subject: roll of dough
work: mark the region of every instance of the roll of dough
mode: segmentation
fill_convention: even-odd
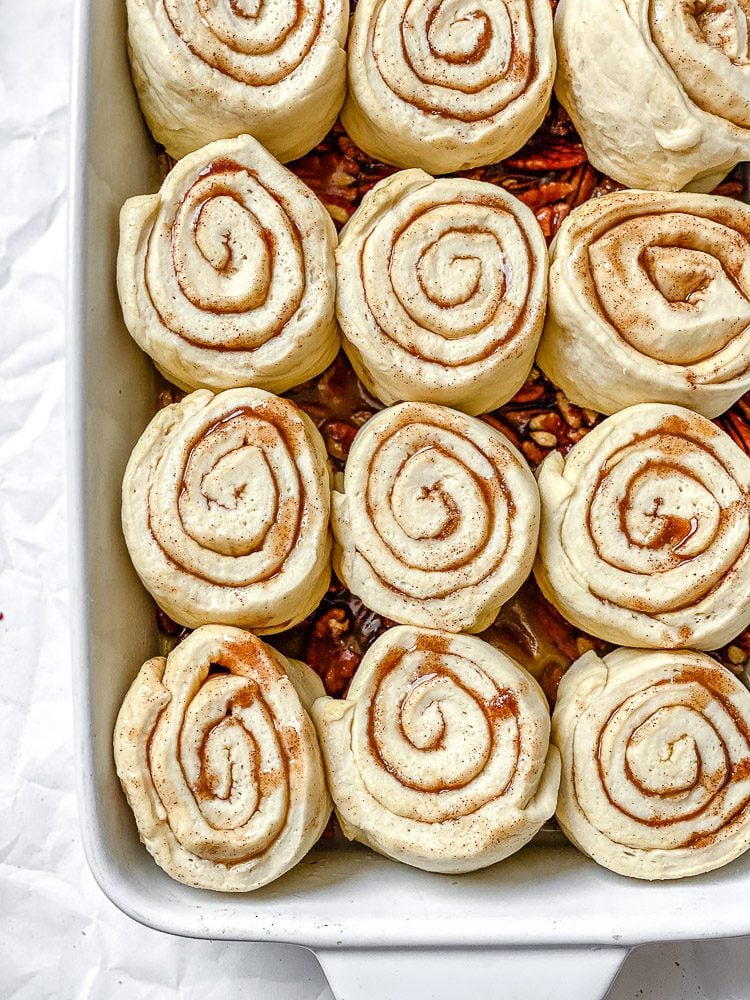
[[[357,434],[346,464],[343,492],[333,494],[334,564],[338,575],[368,608],[397,622],[454,631],[480,632],[493,621],[503,603],[517,591],[531,570],[538,534],[539,499],[535,481],[523,457],[505,436],[484,422],[435,404],[405,403],[375,414]]]
[[[235,389],[216,395],[201,389],[157,413],[136,445],[125,472],[122,496],[122,524],[131,559],[145,587],[173,620],[190,627],[214,623],[248,626],[260,633],[278,632],[301,622],[320,602],[330,580],[330,473],[322,437],[307,416],[292,403],[258,389]]]
[[[530,209],[497,185],[462,179],[434,179],[420,170],[402,171],[380,182],[366,197],[344,229],[337,253],[338,319],[345,334],[344,348],[359,376],[371,392],[388,404],[408,400],[442,403],[475,414],[492,410],[509,400],[523,384],[531,368],[544,319],[547,288],[547,250],[542,230]]]
[[[576,626],[610,642],[639,647],[717,649],[750,624],[750,460],[721,429],[705,418],[678,406],[642,403],[619,412],[594,428],[564,457],[557,452],[550,454],[539,468],[538,479],[542,508],[542,527],[534,574],[545,596]]]
[[[117,772],[137,823],[141,839],[156,861],[172,877],[191,886],[229,892],[251,891],[279,877],[300,861],[324,831],[331,809],[316,732],[308,714],[313,700],[325,692],[319,677],[305,663],[289,660],[246,631],[226,626],[202,626],[181,642],[166,658],[158,657],[145,662],[125,698],[116,723],[114,745]]]
[[[171,381],[185,389],[199,388],[222,389],[250,385],[281,393],[322,372],[337,354],[339,339],[334,312],[335,286],[334,253],[337,241],[334,225],[326,210],[310,190],[248,135],[213,143],[181,160],[170,172],[158,194],[130,198],[121,209],[118,288],[126,325],[136,341]]]
[[[335,121],[344,98],[346,86],[345,46],[349,13],[348,0],[277,0],[266,4],[252,0],[127,0],[129,50],[133,77],[144,115],[153,135],[177,159],[213,140],[251,133],[283,163],[305,154],[323,138]]]
[[[541,124],[549,105],[556,66],[550,0],[504,0],[499,4],[482,0],[358,0],[348,44],[349,88],[341,116],[346,131],[363,150],[377,159],[402,167],[419,167],[438,174],[496,162],[518,150]]]
[[[649,880],[678,878],[703,873],[727,864],[750,847],[750,693],[736,677],[706,654],[689,651],[646,651],[621,648],[601,659],[591,650],[572,666],[561,681],[552,722],[552,738],[562,757],[562,777],[557,813],[560,826],[577,847],[601,865],[620,874]]]
[[[695,190],[711,191],[735,164],[750,157],[750,8],[745,0],[707,0],[698,4],[681,0],[560,0],[555,20],[558,69],[554,90],[579,132],[592,165],[629,187],[674,191],[689,185]]]
[[[726,410],[750,388],[750,208],[736,200],[706,195],[619,191],[590,201],[573,211],[563,223],[552,246],[549,308],[537,360],[540,367],[574,402],[607,414],[639,402],[674,402],[713,418]]]
[[[561,767],[556,749],[549,747],[549,716],[546,700],[535,680],[510,658],[478,638],[400,626],[381,635],[363,657],[345,700],[322,698],[314,703],[312,712],[321,743],[329,784],[340,824],[347,837],[358,840],[386,856],[429,871],[456,873],[475,870],[502,860],[528,843],[554,811]]]

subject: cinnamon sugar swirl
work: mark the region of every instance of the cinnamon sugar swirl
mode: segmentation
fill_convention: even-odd
[[[439,174],[496,162],[518,150],[541,124],[549,104],[555,72],[555,53],[549,0],[502,0],[492,3],[481,0],[358,0],[348,45],[349,92],[340,117],[349,135],[370,156],[401,167],[418,167]]]
[[[575,625],[609,642],[638,647],[716,649],[735,637],[750,623],[750,460],[718,426],[689,410],[670,405],[642,404],[619,411],[589,432],[565,457],[555,451],[543,461],[537,474],[542,506],[542,522],[535,576],[545,596]]]
[[[549,308],[537,360],[540,368],[576,403],[607,414],[639,402],[678,403],[712,418],[722,413],[750,388],[750,208],[737,200],[698,194],[662,194],[639,191],[620,191],[585,203],[564,221],[551,251]]]
[[[173,620],[189,627],[215,623],[242,625],[261,633],[278,632],[300,622],[318,605],[330,580],[330,472],[322,438],[308,417],[292,403],[258,389],[235,389],[216,395],[201,389],[158,412],[135,447],[125,472],[122,494],[122,524],[131,559],[144,585]]]
[[[159,193],[129,199],[121,210],[118,286],[125,322],[134,339],[171,381],[185,389],[205,387],[216,390],[249,385],[281,393],[322,372],[337,354],[339,338],[334,312],[335,283],[334,254],[337,238],[332,220],[314,194],[249,135],[216,142],[182,159],[167,176]]]
[[[404,403],[374,415],[357,434],[347,460],[342,491],[333,493],[334,562],[338,576],[371,609],[400,623],[458,631],[479,632],[491,623],[504,601],[514,594],[531,570],[538,533],[539,500],[535,480],[523,457],[503,434],[479,420],[435,404]]]
[[[750,848],[750,693],[733,674],[703,653],[619,649],[601,659],[590,651],[572,666],[561,681],[552,722],[552,739],[562,756],[562,778],[556,816],[564,832],[580,850],[605,867],[623,875],[649,880],[678,878],[708,872],[730,862]]]
[[[554,811],[560,772],[558,752],[549,746],[550,721],[546,700],[535,680],[507,656],[478,638],[408,627],[394,627],[377,639],[365,655],[345,699],[317,699],[312,709],[337,814],[344,833],[391,858],[430,871],[458,873],[476,870],[506,858],[529,841]]]
[[[711,191],[738,161],[750,159],[750,3],[742,0],[561,0],[555,19],[555,35],[559,64],[555,87],[560,103],[566,108],[583,141],[589,159],[594,166],[629,187],[675,191],[690,185],[694,191]]]
[[[337,311],[345,339],[344,348],[361,380],[373,394],[388,404],[404,400],[443,403],[474,415],[502,405],[518,391],[529,373],[543,323],[547,289],[547,254],[544,236],[530,208],[496,185],[476,181],[434,178],[416,169],[389,176],[369,192],[343,231],[337,253]]]
[[[346,87],[345,46],[349,13],[348,0],[274,0],[273,4],[250,0],[127,0],[129,50],[133,77],[143,111],[153,135],[175,159],[214,140],[249,133],[284,163],[308,152],[332,127],[343,101]]]
[[[156,861],[171,877],[192,886],[228,892],[246,892],[267,884],[293,867],[317,841],[327,822],[331,810],[316,733],[308,714],[313,700],[323,694],[323,685],[313,670],[301,662],[289,660],[246,631],[226,626],[201,626],[164,658],[159,656],[144,663],[125,698],[116,723],[114,745],[117,772],[136,819],[141,839]]]

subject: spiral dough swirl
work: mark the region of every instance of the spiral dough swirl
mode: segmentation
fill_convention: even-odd
[[[273,4],[258,0],[127,0],[129,43],[133,76],[144,113],[154,135],[176,159],[211,141],[245,133],[253,135],[283,162],[301,156],[318,143],[334,122],[345,94],[345,45],[349,10],[346,0],[274,0]]]
[[[554,811],[559,778],[559,758],[549,747],[549,717],[545,699],[535,680],[507,656],[477,638],[402,626],[387,631],[370,647],[358,669],[345,700],[320,699],[312,706],[336,811],[345,834],[394,859],[431,871],[466,873],[504,859],[528,842]]]
[[[306,710],[325,691],[317,675],[303,663],[287,660],[251,634],[231,627],[205,626],[192,633],[166,658],[151,659],[143,666],[125,698],[117,720],[114,743],[117,772],[137,822],[141,838],[159,865],[172,877],[195,887],[237,892],[255,889],[282,875],[306,854],[326,825],[331,810],[316,733]]]
[[[215,395],[201,389],[157,413],[135,447],[123,481],[123,529],[133,563],[145,586],[172,619],[187,626],[217,623],[244,625],[258,632],[278,632],[299,622],[316,607],[328,586],[330,575],[330,476],[324,444],[315,426],[294,404],[257,389],[237,389]]]
[[[750,209],[736,200],[705,195],[651,193],[623,191],[596,199],[575,210],[564,222],[553,246],[550,279],[550,303],[537,361],[548,376],[575,402],[608,414],[637,402],[654,401],[678,403],[710,417],[720,415],[750,388]]]
[[[345,335],[344,347],[363,383],[386,404],[407,400],[442,403],[475,414],[495,409],[513,396],[527,378],[543,323],[546,298],[546,243],[534,215],[526,206],[497,186],[481,182],[450,179],[434,180],[420,170],[402,171],[381,182],[366,197],[346,227],[336,254],[339,320]]]
[[[674,652],[619,649],[601,659],[591,651],[574,664],[561,682],[552,723],[553,742],[561,752],[563,772],[557,814],[563,832],[584,852],[600,864],[620,874],[647,879],[670,879],[707,872],[728,863],[750,847],[750,694],[737,678],[707,655],[688,651]]]
[[[370,155],[401,167],[420,167],[432,173],[443,173],[494,162],[518,150],[540,125],[548,108],[555,72],[555,56],[550,5],[546,0],[359,0],[348,44],[349,90],[342,112],[342,123],[355,142]]]
[[[222,389],[250,385],[281,393],[324,371],[338,350],[338,332],[334,314],[335,281],[334,268],[335,229],[327,212],[310,190],[248,135],[215,143],[181,160],[167,177],[159,194],[128,199],[121,212],[118,286],[124,317],[132,336],[170,380],[184,388]]]
[[[559,67],[555,85],[556,94],[572,118],[593,165],[629,187],[674,191],[690,185],[693,190],[710,191],[737,162],[750,158],[750,2],[744,0],[561,0],[554,21]]]
[[[544,593],[573,624],[611,642],[641,647],[716,649],[738,635],[750,621],[750,459],[715,424],[681,407],[641,403],[606,419],[573,448],[566,458],[554,452],[541,465],[538,478],[542,504],[542,527],[535,574]]]
[[[346,465],[343,493],[333,493],[333,525],[336,544],[334,556],[337,574],[370,609],[401,623],[478,633],[492,622],[502,603],[516,591],[530,571],[538,533],[538,492],[528,465],[506,437],[483,422],[444,407],[430,404],[405,403],[381,412],[366,423],[356,437]]]

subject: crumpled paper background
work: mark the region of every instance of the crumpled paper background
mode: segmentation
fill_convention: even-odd
[[[271,945],[182,940],[141,927],[120,913],[99,891],[86,867],[79,838],[74,783],[69,642],[68,638],[64,434],[64,318],[65,225],[72,0],[0,0],[0,145],[3,177],[0,199],[0,646],[0,995],[3,1000],[147,1000],[231,1000],[330,1000],[331,994],[314,957],[303,949]],[[746,940],[695,945],[656,945],[638,950],[629,958],[608,999],[694,1000],[746,1000],[750,994],[750,950]]]

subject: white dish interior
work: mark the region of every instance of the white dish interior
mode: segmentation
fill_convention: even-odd
[[[460,877],[433,875],[387,861],[364,848],[336,842],[319,845],[297,868],[269,888],[247,895],[225,895],[188,888],[171,880],[155,865],[141,844],[115,774],[111,745],[113,723],[124,693],[142,662],[158,650],[153,605],[130,565],[120,530],[119,501],[122,473],[130,451],[154,410],[155,396],[151,363],[133,343],[122,323],[115,285],[119,208],[126,197],[157,190],[159,174],[152,143],[145,130],[130,81],[125,46],[125,6],[122,0],[102,0],[80,10],[79,24],[77,129],[73,146],[70,341],[69,369],[74,651],[81,808],[86,848],[93,872],[105,893],[132,917],[162,930],[196,937],[286,941],[324,949],[347,948],[627,945],[652,940],[750,934],[750,911],[743,901],[750,893],[750,854],[719,872],[675,883],[647,884],[612,875],[561,842],[542,837],[511,859],[491,869]]]

